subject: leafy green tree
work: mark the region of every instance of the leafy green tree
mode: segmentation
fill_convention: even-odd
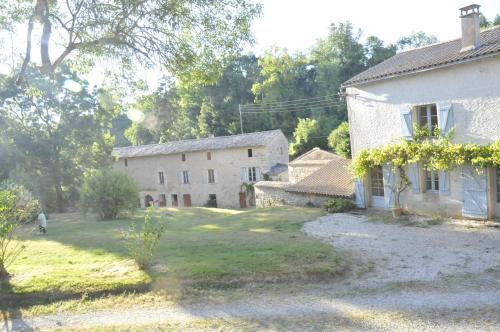
[[[80,60],[91,60],[99,57],[120,58],[126,63],[134,62],[148,64],[161,64],[171,73],[187,75],[194,81],[211,77],[216,73],[222,62],[238,53],[245,44],[251,40],[250,22],[260,13],[260,6],[245,0],[196,1],[140,0],[120,1],[98,0],[6,0],[1,4],[0,19],[1,27],[12,29],[16,26],[25,25],[27,33],[26,52],[19,76],[18,83],[22,82],[31,59],[32,39],[36,37],[33,33],[36,24],[42,24],[42,33],[40,39],[41,73],[52,73],[69,55],[75,55]],[[58,47],[49,52],[49,48],[57,43]],[[54,60],[50,57],[53,53],[58,53]]]
[[[299,118],[298,123],[293,135],[293,140],[290,144],[289,149],[289,154],[294,158],[302,154],[315,147],[319,147],[324,146],[324,141],[327,141],[322,137],[318,136],[320,127],[318,121],[314,119],[304,118]]]
[[[190,139],[194,138],[195,129],[194,124],[186,109],[179,109],[177,116],[171,126],[161,133],[160,141],[161,143],[170,141],[175,140],[181,140]]]
[[[54,207],[57,211],[64,211],[68,203],[75,201],[78,195],[77,189],[80,185],[83,172],[105,166],[111,163],[111,152],[113,145],[113,138],[109,132],[112,119],[116,112],[108,102],[104,91],[89,91],[87,82],[81,79],[66,67],[62,67],[62,70],[51,78],[41,76],[33,70],[28,71],[31,86],[17,87],[12,79],[9,89],[13,91],[12,96],[0,103],[0,113],[9,141],[15,149],[19,159],[15,163],[20,170],[22,182],[41,197],[42,203],[46,208]],[[51,194],[40,195],[47,192]]]
[[[80,203],[81,211],[85,214],[91,212],[96,213],[101,220],[107,220],[116,219],[119,213],[126,212],[133,213],[138,206],[139,198],[139,192],[137,187],[133,180],[126,175],[112,170],[100,170],[86,177],[80,193],[81,195]]]
[[[428,35],[422,31],[418,31],[411,34],[412,35],[402,37],[398,40],[396,44],[399,50],[406,50],[420,47],[439,42],[437,36],[433,35]]]
[[[332,131],[328,137],[328,145],[335,153],[345,157],[346,158],[351,158],[351,151],[349,129],[348,122],[342,122],[337,128]]]
[[[30,219],[33,207],[37,205],[36,201],[32,199],[30,195],[22,195],[26,193],[18,187],[13,190],[0,188],[0,280],[8,278],[9,274],[7,270],[8,265],[14,262],[15,260],[24,249],[24,246],[21,241],[16,241],[17,233],[22,227],[23,222]]]
[[[490,22],[481,12],[480,15],[480,26],[483,30],[484,29],[490,28],[495,26],[500,25],[500,14],[497,14]]]
[[[154,138],[153,134],[146,128],[145,128],[139,123],[133,122],[130,127],[126,129],[124,133],[124,137],[135,146],[149,144],[153,143],[157,143]]]
[[[212,102],[207,98],[202,102],[200,113],[197,118],[198,125],[197,136],[199,138],[208,137],[211,135],[215,135],[216,131],[217,119],[217,113]]]
[[[395,55],[397,50],[397,46],[392,44],[385,46],[384,42],[376,36],[371,36],[367,38],[366,43],[364,47],[365,48],[366,66],[371,67]]]

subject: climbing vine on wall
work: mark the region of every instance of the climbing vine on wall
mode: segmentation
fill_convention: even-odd
[[[412,140],[405,140],[378,148],[372,149],[366,149],[359,152],[353,160],[351,167],[354,177],[359,178],[363,178],[372,167],[390,164],[394,170],[401,169],[409,164],[418,163],[428,170],[435,170],[448,171],[459,166],[470,164],[476,167],[481,168],[500,167],[500,140],[486,145],[468,144],[461,144],[451,143],[451,134],[444,137],[440,135],[439,131],[434,132],[432,139],[426,129],[419,128],[415,128],[415,134]]]

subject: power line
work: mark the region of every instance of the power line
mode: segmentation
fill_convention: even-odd
[[[259,104],[251,104],[241,105],[242,109],[255,107],[262,106],[266,106],[270,107],[275,105],[280,106],[282,106],[290,104],[300,104],[312,102],[317,101],[340,100],[338,95],[325,95],[327,96],[323,96],[307,98],[291,100],[286,101],[270,102]]]
[[[249,110],[241,110],[241,113],[275,113],[290,112],[294,112],[309,111],[314,108],[330,107],[337,106],[345,106],[345,103],[318,103],[314,104],[284,107],[266,108],[257,108]]]

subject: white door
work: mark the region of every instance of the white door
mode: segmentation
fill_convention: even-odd
[[[370,170],[370,182],[371,204],[372,207],[381,208],[386,208],[386,203],[384,193],[384,178],[383,169],[380,165],[380,167],[375,167]]]

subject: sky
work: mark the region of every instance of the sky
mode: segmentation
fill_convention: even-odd
[[[263,5],[263,15],[253,23],[253,32],[258,43],[249,49],[258,55],[273,45],[284,47],[291,52],[306,50],[313,45],[318,38],[326,37],[329,25],[335,22],[351,21],[356,29],[362,29],[364,37],[374,35],[387,42],[394,42],[400,37],[416,31],[423,31],[428,34],[436,35],[440,41],[444,41],[460,37],[461,32],[459,8],[475,3],[481,5],[480,10],[490,21],[500,10],[500,0],[479,0],[475,2],[471,0],[422,0],[415,1],[401,0],[397,1],[390,0],[256,0]]]

